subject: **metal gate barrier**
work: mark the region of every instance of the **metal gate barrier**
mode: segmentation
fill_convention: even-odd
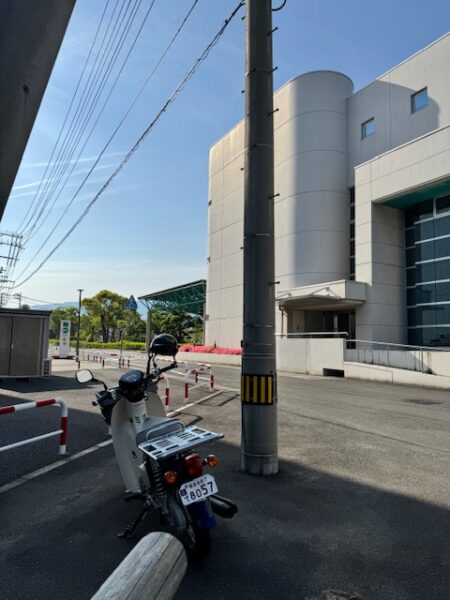
[[[55,398],[31,402],[25,402],[25,403],[0,407],[0,415],[9,414],[36,408],[40,408],[53,405],[59,405],[61,409],[60,429],[44,434],[3,446],[0,447],[0,452],[8,450],[55,436],[60,436],[59,445],[59,454],[66,454],[67,440],[68,414],[68,408],[66,402],[61,398]]]

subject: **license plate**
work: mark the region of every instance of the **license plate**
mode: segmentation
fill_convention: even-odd
[[[218,492],[218,488],[215,480],[213,476],[209,474],[204,475],[184,484],[180,486],[179,492],[183,505],[189,505],[193,503],[201,501],[210,496]]]

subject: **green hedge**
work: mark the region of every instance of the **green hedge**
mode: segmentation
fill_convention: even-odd
[[[120,342],[111,342],[107,343],[97,342],[90,342],[80,341],[80,348],[91,349],[96,349],[100,350],[105,349],[120,349],[121,345]],[[124,350],[141,350],[145,351],[145,342],[124,341],[122,346]],[[59,339],[50,339],[49,343],[53,345],[59,345]],[[71,339],[71,346],[76,346],[76,341]]]

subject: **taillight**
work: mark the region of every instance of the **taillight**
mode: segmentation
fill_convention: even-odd
[[[193,478],[201,476],[203,473],[203,461],[201,457],[198,453],[194,453],[184,458],[187,469],[189,476]]]

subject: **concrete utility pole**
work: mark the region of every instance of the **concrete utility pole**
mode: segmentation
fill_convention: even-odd
[[[245,102],[246,121],[245,140],[246,148],[244,214],[244,319],[241,387],[242,423],[241,469],[251,474],[268,475],[278,473],[277,434],[277,390],[275,344],[274,187],[272,33],[272,0],[246,0],[246,69]]]
[[[150,346],[150,345],[152,338],[152,326],[151,311],[149,308],[147,312],[146,331],[146,350],[148,354]]]

